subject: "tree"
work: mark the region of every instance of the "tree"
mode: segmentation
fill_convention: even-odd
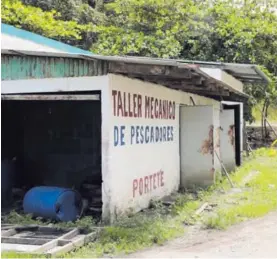
[[[167,58],[178,57],[182,48],[182,41],[186,34],[189,34],[194,22],[192,18],[197,13],[197,9],[193,1],[173,0],[116,0],[115,2],[106,5],[106,9],[107,17],[109,21],[107,26],[103,26],[99,28],[99,36],[97,42],[92,47],[92,51],[103,54],[116,55],[128,55],[147,56]]]
[[[274,94],[272,89],[276,89],[277,61],[276,51],[277,47],[277,13],[271,10],[277,0],[268,0],[266,4],[261,0],[234,1],[234,0],[139,0],[97,0],[22,0],[26,5],[22,4],[19,0],[2,0],[2,20],[7,23],[86,49],[91,49],[94,53],[112,55],[121,55],[144,56],[167,58],[175,58],[208,61],[218,61],[257,64],[262,65],[273,82],[267,86],[255,85],[247,85],[244,90],[252,96],[251,106],[256,102],[264,102],[266,112],[268,104],[274,103]]]
[[[76,40],[80,40],[82,31],[86,28],[74,21],[65,21],[59,20],[60,14],[54,10],[50,11],[44,11],[39,8],[30,6],[26,6],[21,2],[17,0],[2,0],[1,5],[2,17],[2,21],[8,24],[21,28],[52,38],[64,41],[68,41],[72,39]]]

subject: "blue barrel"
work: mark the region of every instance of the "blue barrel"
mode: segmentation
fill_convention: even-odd
[[[42,186],[40,187],[35,187],[29,190],[26,194],[24,198],[23,203],[24,212],[31,215],[38,217],[66,222],[76,220],[81,213],[82,209],[82,200],[80,194],[73,190],[69,189],[62,188],[56,187]]]

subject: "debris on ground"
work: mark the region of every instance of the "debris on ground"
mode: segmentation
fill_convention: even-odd
[[[199,215],[210,205],[206,202],[197,210],[196,210],[195,214],[198,215]]]
[[[1,227],[1,251],[12,251],[31,254],[35,255],[42,254],[49,256],[55,256],[63,254],[69,252],[90,242],[96,237],[97,231],[89,233],[84,229],[77,228],[69,229],[64,229],[52,227],[33,225],[24,226],[12,225],[7,225],[3,224]]]
[[[248,138],[248,141],[252,149],[257,149],[263,147],[270,147],[272,143],[276,138],[276,137],[272,131],[270,130],[268,130],[268,134],[265,139],[262,139],[262,130],[261,126],[247,126],[246,129],[247,134]],[[275,131],[277,131],[277,127],[275,124],[273,127]]]

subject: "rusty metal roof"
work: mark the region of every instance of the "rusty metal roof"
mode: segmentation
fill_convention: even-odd
[[[266,83],[270,82],[269,78],[263,73],[257,65],[251,64],[230,63],[220,62],[206,62],[202,61],[184,60],[179,60],[181,63],[193,66],[193,67],[206,68],[218,68],[222,70],[231,75],[237,79],[243,82],[250,82],[248,83],[257,82],[262,82]]]
[[[194,63],[181,60],[165,59],[141,57],[115,56],[108,56],[96,55],[88,51],[82,50],[63,43],[46,38],[36,34],[24,31],[9,25],[2,24],[2,60],[4,60],[2,67],[2,80],[20,79],[21,73],[17,76],[10,75],[16,71],[22,71],[19,66],[24,67],[24,71],[35,67],[40,70],[36,73],[26,71],[26,75],[31,74],[33,79],[39,74],[38,78],[49,77],[60,77],[90,75],[99,75],[105,73],[110,73],[121,74],[131,78],[135,78],[146,81],[159,84],[173,89],[190,92],[220,100],[245,100],[249,97],[244,93],[223,82],[212,77],[201,70],[199,64],[195,65]],[[70,60],[78,67],[80,63],[82,69],[76,69],[72,70]],[[9,62],[10,59],[17,60],[20,56],[20,62]],[[59,69],[54,68],[57,62],[61,63],[58,67]],[[54,69],[46,69],[50,63]],[[31,65],[35,62],[39,62],[39,66]],[[5,71],[8,71],[10,77],[5,76]],[[16,69],[10,68],[17,65]],[[88,64],[81,62],[85,60]],[[91,62],[94,66],[89,66]],[[63,62],[68,65],[62,65]],[[74,73],[72,75],[71,69]]]

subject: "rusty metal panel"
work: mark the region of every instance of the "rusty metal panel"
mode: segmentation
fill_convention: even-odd
[[[2,60],[1,71],[1,80],[10,80],[31,79],[52,78],[71,77],[94,76],[102,75],[107,74],[107,66],[106,61],[96,60],[90,60],[70,58],[54,57],[41,57],[29,56],[7,55],[2,55],[1,60]]]

